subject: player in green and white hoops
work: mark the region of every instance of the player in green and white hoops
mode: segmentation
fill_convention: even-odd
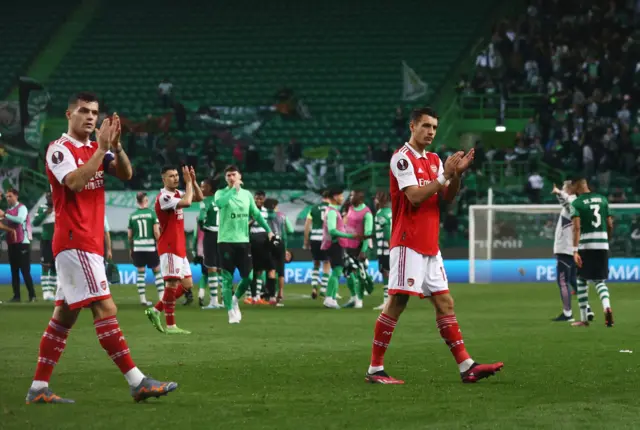
[[[44,301],[54,301],[57,283],[57,273],[55,267],[55,262],[52,249],[52,240],[54,231],[55,217],[51,192],[45,193],[46,204],[40,206],[33,221],[34,226],[42,226],[42,230],[40,244],[42,272],[41,283]]]
[[[574,326],[589,326],[587,311],[588,295],[588,281],[593,281],[602,304],[605,317],[605,325],[610,328],[614,324],[610,301],[609,291],[605,283],[608,278],[609,265],[608,261],[609,245],[608,241],[613,231],[613,218],[610,213],[608,201],[605,196],[591,192],[584,178],[577,178],[572,184],[577,197],[571,204],[570,212],[573,223],[573,256],[578,268],[577,281],[577,294],[581,320],[572,324]]]
[[[215,196],[214,198],[215,187],[213,179],[208,178],[202,181],[201,187],[203,192],[204,198],[199,216],[199,225],[204,233],[203,246],[203,263],[206,269],[206,284],[209,288],[210,300],[207,306],[202,309],[219,309],[223,307],[218,304],[218,287],[220,283],[219,262],[218,252],[219,210],[215,203]],[[201,279],[199,294],[204,292],[204,284]]]
[[[129,216],[128,231],[128,240],[130,253],[133,263],[137,270],[137,276],[136,283],[141,305],[150,306],[154,303],[146,301],[146,289],[145,276],[146,268],[152,269],[154,275],[157,292],[161,301],[164,293],[164,281],[160,269],[160,262],[156,248],[156,242],[160,234],[159,223],[155,211],[149,208],[149,198],[145,192],[139,192],[136,196],[138,208]]]
[[[331,270],[331,266],[325,251],[321,249],[325,209],[329,204],[329,190],[323,192],[321,202],[312,206],[305,222],[304,237],[304,249],[311,250],[313,269],[312,267],[311,280],[312,291],[311,298],[316,299],[318,295],[318,285],[320,285],[319,295],[323,298],[326,294],[326,289]],[[322,274],[320,274],[321,263],[322,265]]]
[[[383,303],[379,306],[374,308],[374,310],[382,310],[388,300],[388,285],[390,264],[389,253],[389,243],[391,236],[392,218],[392,214],[390,206],[390,194],[386,191],[379,191],[376,195],[374,201],[377,211],[375,215],[375,230],[376,244],[379,267],[379,272],[383,275],[384,293]]]
[[[238,303],[239,299],[251,285],[253,274],[248,220],[251,216],[267,233],[270,242],[273,237],[273,233],[258,209],[251,193],[241,187],[242,183],[240,171],[236,166],[231,165],[224,170],[227,187],[216,192],[214,201],[219,210],[218,250],[222,277],[223,302],[228,312],[229,324],[235,324],[240,322],[242,318]],[[233,273],[237,267],[240,274],[241,280],[234,295],[232,289]]]

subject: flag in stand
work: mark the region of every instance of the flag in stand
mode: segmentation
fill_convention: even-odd
[[[414,70],[403,60],[402,65],[403,84],[402,85],[402,101],[414,101],[428,94],[428,85],[424,83]]]

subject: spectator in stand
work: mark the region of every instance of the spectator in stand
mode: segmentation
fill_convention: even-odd
[[[611,176],[611,167],[612,169],[611,157],[607,151],[599,158],[597,172],[598,182],[598,187],[601,189],[607,190],[609,187]]]
[[[160,101],[161,105],[165,108],[170,107],[172,103],[172,99],[173,85],[166,77],[159,84],[157,88],[158,94]]]
[[[612,203],[626,203],[627,199],[627,197],[623,189],[617,186],[609,196],[609,202]]]
[[[233,149],[232,155],[234,160],[234,164],[238,165],[239,167],[243,168],[245,159],[245,152],[241,142],[237,141],[234,146]]]
[[[246,166],[245,170],[248,172],[255,172],[260,170],[260,156],[255,145],[250,144],[247,151],[246,156]]]
[[[407,118],[403,111],[402,107],[398,106],[396,110],[393,122],[393,128],[397,137],[401,138],[401,139],[405,137],[406,132]]]
[[[375,150],[373,156],[374,162],[379,163],[389,163],[390,160],[392,156],[392,152],[389,148],[388,144],[386,143],[382,143],[379,148]]]
[[[585,177],[589,179],[594,175],[595,167],[594,154],[591,146],[588,142],[583,145],[582,152],[582,157],[583,169]]]
[[[532,168],[532,172],[527,181],[526,188],[526,192],[532,204],[541,204],[541,192],[544,185],[544,181],[542,177],[537,172],[535,168]]]
[[[296,140],[292,138],[289,142],[289,146],[287,148],[287,153],[288,165],[291,171],[297,171],[298,169],[299,162],[302,157],[302,148],[300,144]]]
[[[286,158],[284,144],[281,143],[273,147],[273,166],[274,172],[283,173],[286,171]]]

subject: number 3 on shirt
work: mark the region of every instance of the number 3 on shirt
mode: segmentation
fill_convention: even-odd
[[[594,218],[595,216],[595,220],[590,223],[596,228],[600,226],[601,222],[600,205],[589,205],[590,209],[592,209],[593,213]]]

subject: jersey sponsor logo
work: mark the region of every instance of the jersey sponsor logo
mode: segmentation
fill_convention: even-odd
[[[102,188],[104,185],[104,171],[100,170],[98,170],[95,174],[84,187],[85,190],[92,190]]]
[[[433,173],[436,173],[438,169],[439,168],[435,165],[434,164],[430,165],[430,167]]]
[[[418,181],[419,187],[423,187],[434,181],[427,179],[419,178]]]
[[[408,169],[409,165],[408,161],[405,159],[399,159],[397,163],[397,168],[401,171]]]
[[[175,210],[176,216],[178,221],[179,220],[183,220],[184,218],[184,212],[182,208]]]
[[[63,153],[59,151],[56,151],[52,154],[51,159],[52,163],[58,165],[56,164],[60,164],[64,159],[64,155]]]
[[[237,214],[233,213],[231,215],[231,219],[233,219],[240,218],[240,219],[244,218],[248,218],[249,216],[249,215],[245,213],[241,213]]]

